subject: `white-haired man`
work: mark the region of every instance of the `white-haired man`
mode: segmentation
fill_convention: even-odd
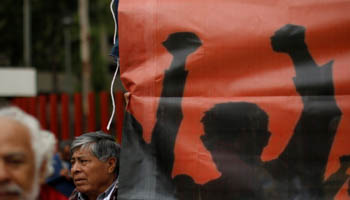
[[[54,137],[51,133],[41,130],[38,121],[34,118],[15,107],[6,107],[0,109],[0,192],[0,200],[35,200],[39,193],[40,183],[43,183],[45,179],[50,172],[51,162],[56,142]]]

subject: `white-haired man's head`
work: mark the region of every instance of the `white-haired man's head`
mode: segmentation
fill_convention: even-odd
[[[40,183],[42,183],[52,170],[51,167],[51,163],[55,148],[56,141],[54,135],[41,129],[38,121],[34,118],[15,107],[6,107],[0,109],[0,193],[0,199],[20,199],[31,200],[36,198],[39,192]]]

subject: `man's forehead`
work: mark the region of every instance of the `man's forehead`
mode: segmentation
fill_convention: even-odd
[[[74,151],[72,155],[72,158],[79,157],[88,157],[93,156],[89,147],[80,147],[75,150]]]
[[[27,135],[28,137],[29,135],[29,128],[22,123],[16,120],[6,117],[0,116],[0,124],[1,126],[0,133],[2,133],[6,131],[10,131]]]
[[[31,140],[29,130],[27,127],[20,123],[14,120],[2,117],[0,117],[0,149],[2,149],[6,147],[6,149],[10,148],[11,149],[17,149],[16,151],[20,150],[21,149],[26,149],[26,151],[28,151],[32,148],[31,145]]]

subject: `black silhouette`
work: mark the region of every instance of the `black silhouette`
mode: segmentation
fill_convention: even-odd
[[[223,199],[332,199],[348,176],[344,173],[349,166],[348,162],[343,162],[349,157],[341,157],[342,167],[324,183],[323,177],[333,139],[342,113],[335,102],[332,75],[332,61],[321,68],[313,60],[304,41],[305,30],[302,26],[287,25],[276,32],[271,39],[272,48],[277,52],[286,53],[292,58],[296,72],[294,80],[297,91],[302,97],[304,108],[291,140],[279,158],[273,161],[264,163],[260,160],[261,153],[268,141],[270,134],[268,130],[268,115],[255,104],[244,102],[230,102],[218,104],[206,112],[202,120],[205,133],[201,138],[203,143],[210,153],[222,176],[203,185],[196,184],[190,176],[182,175],[171,178],[174,160],[174,149],[176,137],[182,118],[181,104],[187,73],[185,66],[187,56],[196,50],[201,44],[199,38],[192,33],[173,33],[163,44],[174,57],[170,67],[165,73],[162,92],[157,113],[157,121],[153,131],[151,143],[147,145],[142,138],[142,128],[133,116],[127,113],[126,117],[128,122],[124,127],[125,133],[122,144],[128,147],[122,155],[121,162],[128,163],[140,163],[136,165],[123,165],[120,179],[128,180],[120,188],[120,198],[123,199],[123,190],[128,190],[128,194],[134,194],[133,199]],[[129,175],[128,171],[141,171],[133,177],[124,177],[123,173]]]
[[[279,158],[285,162],[289,168],[293,166],[294,173],[289,175],[289,179],[293,176],[297,175],[301,178],[302,186],[312,195],[320,198],[325,196],[325,192],[320,189],[331,190],[326,192],[335,192],[331,189],[322,187],[325,169],[332,144],[342,114],[336,103],[334,96],[334,89],[332,77],[332,61],[323,66],[318,66],[312,58],[304,41],[305,35],[305,28],[301,26],[291,25],[285,25],[271,37],[271,43],[274,51],[288,54],[291,58],[294,64],[296,75],[294,82],[298,93],[301,95],[304,107],[299,121],[296,126],[294,134],[286,148]],[[344,173],[344,178],[344,182],[347,179]],[[337,185],[338,190],[342,185]]]
[[[174,149],[177,132],[183,117],[181,108],[181,104],[186,78],[188,73],[185,69],[186,60],[189,55],[201,46],[201,41],[195,34],[188,32],[180,32],[171,34],[163,44],[166,48],[173,56],[172,62],[169,68],[165,73],[162,92],[157,113],[157,121],[153,131],[151,144],[146,144],[142,137],[142,127],[131,114],[126,113],[125,120],[132,123],[125,123],[123,132],[127,133],[123,138],[123,145],[128,147],[121,156],[121,162],[126,163],[139,163],[136,165],[124,165],[125,169],[121,166],[120,180],[126,180],[120,186],[118,198],[124,199],[124,190],[128,191],[127,195],[133,193],[133,199],[158,200],[165,200],[176,199],[175,195],[176,191],[171,176],[174,160]],[[144,173],[139,173],[132,177],[123,175],[130,174],[135,171]]]
[[[177,187],[177,191],[178,199],[221,199],[225,200],[238,199],[283,199],[283,196],[278,189],[278,184],[270,174],[264,167],[260,157],[263,149],[267,144],[270,134],[268,130],[268,117],[266,113],[255,104],[243,102],[229,102],[215,105],[213,108],[206,112],[201,121],[203,124],[205,133],[201,138],[205,147],[211,154],[214,162],[222,175],[217,179],[209,182],[203,185],[197,185],[188,175],[182,175],[175,177],[174,181]]]
[[[331,177],[326,180],[323,184],[323,192],[324,198],[322,199],[333,199],[341,187],[346,181],[349,177],[350,176],[346,174],[347,169],[350,167],[350,156],[348,155],[346,156],[344,156],[340,157],[340,163],[341,165],[337,172],[331,175]]]
[[[350,181],[348,181],[348,194],[350,197]]]
[[[179,128],[183,117],[181,107],[181,103],[186,79],[188,73],[185,69],[186,60],[188,56],[198,48],[201,44],[201,42],[197,36],[192,33],[185,32],[183,33],[177,33],[171,34],[163,44],[170,53],[172,54],[173,58],[172,62],[169,68],[165,73],[163,84],[163,88],[157,112],[157,120],[152,135],[151,145],[154,149],[157,155],[156,158],[157,165],[162,167],[158,168],[157,181],[157,193],[161,193],[165,191],[174,192],[173,185],[170,178],[173,167],[174,159],[174,149],[176,137]]]

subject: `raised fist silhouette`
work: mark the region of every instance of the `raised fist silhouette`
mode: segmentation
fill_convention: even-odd
[[[193,33],[189,32],[175,32],[177,33],[170,34],[166,41],[163,42],[164,47],[174,56],[179,54],[182,55],[188,55],[193,52],[199,47],[201,46],[201,42],[199,38]]]
[[[304,43],[305,35],[305,28],[302,26],[287,24],[274,33],[276,34],[275,35],[271,37],[271,42],[273,50],[277,52],[289,53],[298,49],[303,49],[307,48],[305,42]]]

